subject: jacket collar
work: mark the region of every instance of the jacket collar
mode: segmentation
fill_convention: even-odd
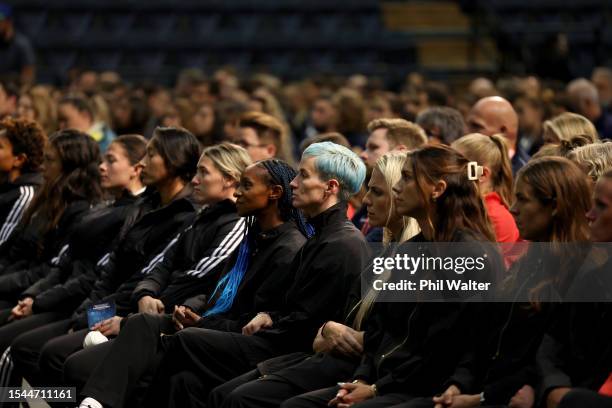
[[[118,197],[113,203],[112,201],[112,205],[117,207],[131,204],[136,202],[144,193],[144,192],[137,196],[132,194],[129,190],[125,189],[122,193],[120,197]]]
[[[347,202],[341,201],[319,214],[309,219],[309,221],[315,229],[315,233],[319,233],[325,226],[335,223],[345,221],[347,220]]]
[[[147,199],[151,201],[155,207],[162,208],[172,206],[174,203],[182,201],[184,198],[191,202],[193,201],[191,196],[193,191],[193,189],[190,183],[187,183],[182,190],[177,193],[169,203],[162,207],[160,203],[161,199],[160,194],[154,189],[148,189],[142,195]],[[148,194],[150,190],[152,194]]]
[[[164,213],[168,211],[172,212],[177,211],[181,211],[180,209],[196,210],[198,206],[194,201],[191,195],[192,191],[191,185],[187,184],[180,192],[176,194],[173,200],[164,206],[161,206],[160,201],[161,199],[159,193],[156,191],[150,195],[144,197],[146,205],[141,208],[145,211],[144,216],[148,216],[152,214]]]
[[[44,181],[44,179],[42,173],[36,172],[32,173],[25,173],[23,174],[15,180],[14,184],[19,185],[42,185]]]
[[[285,222],[278,226],[270,230],[262,232],[263,231],[258,231],[255,237],[258,244],[272,241],[277,238],[285,232],[296,227],[295,223],[291,220]]]
[[[490,193],[485,194],[484,199],[498,202],[501,204],[502,202],[501,196],[496,192],[494,191],[488,192]]]
[[[2,185],[2,191],[7,191],[16,187],[25,186],[39,186],[44,182],[43,177],[41,173],[24,173],[20,176],[16,178],[18,179],[12,182],[8,181]]]
[[[235,202],[229,199],[225,199],[211,205],[204,206],[201,210],[201,214],[208,214],[220,212],[224,213],[229,212],[236,212],[236,207]]]

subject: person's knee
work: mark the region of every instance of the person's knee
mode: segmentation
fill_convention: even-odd
[[[196,337],[200,337],[203,333],[207,331],[207,330],[195,327],[190,327],[179,331],[174,335],[178,338],[185,339],[191,339]]]
[[[203,330],[198,328],[191,327],[181,330],[173,335],[170,345],[169,350],[184,349],[190,349],[192,344],[201,342],[207,337],[203,334]]]
[[[132,330],[136,330],[140,332],[144,330],[145,328],[149,328],[154,325],[156,320],[160,318],[160,316],[143,313],[137,313],[126,318],[126,321],[123,326],[121,331]]]
[[[140,327],[145,324],[146,324],[147,317],[148,315],[144,313],[136,313],[138,314],[131,315],[125,318],[126,320],[123,327],[122,326],[122,330],[125,330],[129,327],[135,326],[136,327]]]

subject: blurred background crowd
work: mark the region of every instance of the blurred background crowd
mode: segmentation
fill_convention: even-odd
[[[463,133],[449,133],[446,122],[460,119],[454,114],[439,114],[439,107],[455,108],[471,131],[469,113],[474,103],[482,97],[499,95],[511,102],[519,117],[517,135],[509,135],[527,155],[535,154],[544,142],[545,122],[564,112],[576,112],[593,123],[601,138],[611,138],[612,70],[606,67],[609,11],[608,1],[582,1],[571,6],[557,1],[423,1],[385,2],[361,0],[334,5],[319,1],[300,2],[267,0],[262,2],[131,1],[109,4],[103,1],[53,1],[21,0],[0,5],[0,70],[3,78],[0,89],[0,116],[17,115],[37,120],[49,134],[60,128],[76,128],[90,134],[104,146],[116,134],[135,133],[150,137],[155,126],[182,126],[193,132],[205,146],[224,140],[239,141],[237,120],[246,111],[261,111],[278,119],[284,127],[280,157],[296,156],[303,141],[320,133],[339,132],[357,150],[365,149],[368,122],[378,118],[402,118],[417,121],[431,137],[448,144]],[[259,140],[246,140],[243,144],[257,145]]]

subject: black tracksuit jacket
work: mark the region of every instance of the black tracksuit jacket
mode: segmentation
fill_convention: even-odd
[[[289,221],[271,230],[264,232],[255,232],[254,237],[250,237],[252,250],[246,272],[239,286],[231,308],[224,313],[204,317],[198,322],[199,327],[223,331],[241,332],[242,328],[259,312],[279,309],[283,301],[284,295],[293,282],[294,274],[290,266],[306,239],[298,229],[293,222]],[[212,307],[219,293],[208,302],[208,307]],[[226,266],[226,274],[233,268],[233,261]],[[233,258],[237,258],[237,252]],[[190,304],[189,300],[186,305]]]
[[[7,182],[0,185],[0,248],[8,241],[12,234],[32,200],[36,192],[43,182],[43,176],[39,173],[24,173],[13,182]]]
[[[361,363],[354,373],[354,378],[363,380],[370,384],[376,384],[378,392],[383,395],[388,393],[399,392],[414,396],[430,397],[442,391],[443,384],[453,373],[473,339],[471,335],[479,322],[478,313],[482,312],[477,302],[460,302],[456,299],[449,302],[420,302],[412,303],[390,302],[377,302],[370,313],[367,328],[364,335],[364,352]],[[451,242],[473,243],[474,253],[461,255],[474,257],[481,256],[484,250],[488,255],[487,267],[481,272],[481,276],[472,275],[479,281],[495,282],[494,274],[503,269],[503,263],[500,255],[475,234],[464,231],[458,231]],[[420,234],[410,242],[422,242],[424,237]],[[442,271],[439,277],[443,277],[446,273]]]
[[[101,302],[114,301],[116,306],[116,315],[125,316],[132,310],[131,303],[131,295],[136,286],[144,276],[142,269],[154,262],[153,256],[161,253],[177,235],[193,221],[196,213],[196,207],[190,198],[191,192],[191,186],[186,186],[171,202],[161,207],[159,194],[155,193],[145,198],[135,211],[128,216],[121,230],[118,243],[110,254],[106,263],[101,266],[100,278],[95,282],[94,287],[89,296],[77,309],[73,314],[74,328],[85,328],[87,319],[86,312],[89,306]]]
[[[283,304],[278,310],[268,311],[273,321],[273,327],[259,331],[255,334],[271,341],[281,352],[308,351],[312,350],[312,343],[320,326],[327,320],[342,320],[345,316],[345,305],[355,281],[360,278],[360,273],[367,264],[370,250],[363,236],[346,217],[346,203],[341,202],[309,220],[315,229],[315,233],[302,247],[289,268],[294,274],[294,279],[286,294]]]
[[[508,273],[512,283],[504,289],[506,298],[515,300],[511,302],[488,304],[486,318],[481,319],[477,329],[479,334],[475,338],[470,351],[465,355],[461,366],[447,385],[454,383],[465,393],[483,393],[484,401],[487,405],[507,405],[516,392],[526,384],[537,390],[541,387],[536,364],[536,355],[545,334],[558,314],[559,302],[565,294],[565,288],[547,285],[545,295],[546,301],[542,301],[536,306],[527,302],[533,289],[548,281],[549,277],[557,275],[561,269],[560,258],[552,255],[543,247],[535,244],[526,255],[514,264]],[[572,271],[578,270],[583,259],[577,251],[573,256],[567,268]]]
[[[185,229],[175,243],[164,252],[153,266],[146,269],[144,278],[137,284],[132,295],[132,307],[137,310],[137,303],[144,295],[159,299],[164,303],[167,313],[172,313],[175,305],[180,305],[184,300],[200,294],[210,294],[216,283],[222,271],[245,236],[247,227],[245,218],[241,218],[236,212],[236,205],[230,200],[224,200],[200,211],[192,225]]]
[[[525,302],[529,295],[529,291],[541,281],[540,277],[544,275],[542,258],[536,254],[529,253],[513,265],[507,274],[516,276],[512,288],[505,289],[509,295],[505,297],[520,299],[514,302],[502,302],[486,305],[488,311],[475,328],[477,334],[464,355],[463,360],[445,387],[455,383],[464,394],[473,394],[484,393],[484,400],[487,405],[507,405],[516,392],[526,384],[536,388],[538,384],[535,363],[535,356],[556,305],[546,302],[537,307]]]
[[[601,262],[593,252],[587,259],[593,264],[585,266],[586,271],[575,280],[575,286],[571,287],[567,295],[568,301],[555,310],[555,316],[538,350],[537,359],[538,372],[541,377],[542,396],[544,397],[553,389],[559,387],[580,387],[597,391],[612,372],[612,302],[612,258],[608,243]],[[585,303],[585,294],[594,301]],[[579,298],[576,302],[572,301],[574,297]]]
[[[126,191],[121,197],[108,206],[101,206],[90,211],[76,228],[70,240],[68,249],[48,275],[28,288],[22,293],[21,298],[30,297],[34,298],[33,309],[35,313],[54,311],[72,312],[89,294],[97,278],[96,273],[96,265],[104,261],[112,247],[126,218],[131,212],[137,210],[134,206],[139,199]]]
[[[22,292],[38,280],[47,276],[66,251],[72,235],[83,219],[90,211],[90,203],[84,200],[75,200],[64,211],[56,227],[43,236],[40,234],[42,219],[34,216],[28,225],[21,226],[15,231],[7,244],[5,256],[1,259],[5,266],[0,277],[0,298],[7,300],[17,300]]]

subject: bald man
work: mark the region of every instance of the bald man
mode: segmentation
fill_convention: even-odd
[[[514,175],[523,166],[528,162],[529,156],[521,148],[519,143],[517,143],[518,135],[518,116],[511,104],[504,98],[497,96],[481,98],[472,108],[468,116],[467,123],[469,133],[479,133],[491,136],[495,134],[502,134],[507,141],[508,151],[512,161],[512,168]]]

